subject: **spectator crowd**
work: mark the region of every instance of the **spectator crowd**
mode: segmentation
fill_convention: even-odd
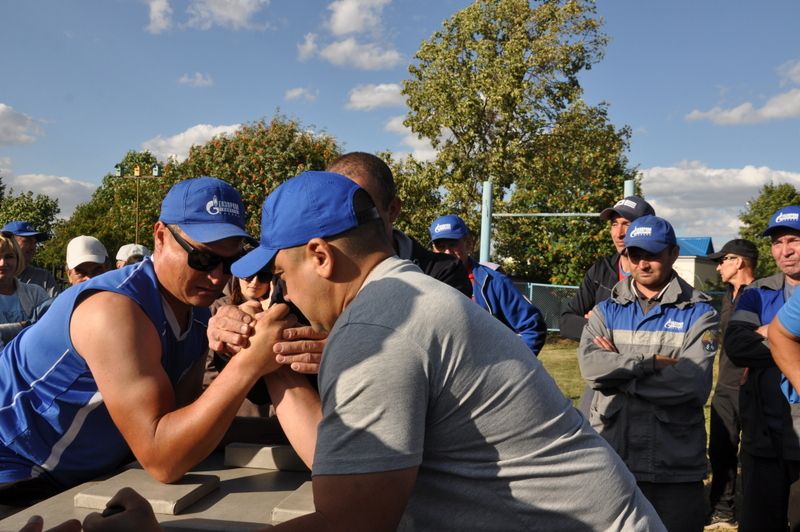
[[[81,234],[67,244],[64,271],[70,287],[59,293],[53,274],[34,265],[37,244],[49,238],[25,221],[7,222],[0,234],[0,458],[0,504],[19,509],[136,460],[158,481],[174,482],[226,441],[289,442],[312,471],[316,512],[276,528],[314,530],[643,530],[695,531],[738,526],[741,531],[800,531],[800,343],[800,304],[792,296],[800,278],[800,206],[784,205],[765,221],[772,257],[759,257],[755,243],[737,238],[710,255],[726,288],[719,313],[708,296],[682,279],[673,267],[681,252],[673,227],[641,196],[628,196],[602,211],[615,252],[594,262],[560,316],[560,335],[578,342],[577,363],[587,386],[576,409],[564,398],[537,358],[548,335],[542,312],[520,293],[498,265],[473,259],[475,236],[459,214],[445,213],[431,221],[427,246],[394,227],[402,207],[390,168],[376,156],[355,151],[337,159],[323,172],[305,172],[282,183],[264,201],[259,239],[244,231],[244,207],[237,191],[217,178],[202,177],[179,182],[165,195],[154,231],[154,253],[138,243],[121,246],[113,260],[98,238]],[[85,530],[112,530],[123,518],[145,530],[158,528],[137,493],[125,489],[114,502],[124,510],[116,516],[86,518]],[[758,260],[774,260],[778,274],[756,280]],[[711,395],[710,431],[707,436],[704,407]],[[720,368],[712,397],[714,359]]]

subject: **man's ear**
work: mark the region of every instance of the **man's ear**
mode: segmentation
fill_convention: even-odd
[[[315,269],[320,276],[327,279],[332,278],[334,263],[334,255],[332,246],[325,240],[321,238],[314,238],[307,243],[305,247],[306,258],[313,260]]]
[[[153,231],[154,245],[154,253],[159,250],[162,249],[165,244],[166,234],[168,230],[165,223],[161,221],[157,221],[154,225]]]
[[[387,210],[389,218],[390,223],[393,225],[399,216],[402,206],[402,202],[398,196],[395,196],[390,202]]]

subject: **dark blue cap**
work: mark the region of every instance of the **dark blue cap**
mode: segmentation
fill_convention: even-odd
[[[789,205],[781,208],[771,216],[767,229],[761,234],[764,236],[771,236],[771,234],[781,228],[788,228],[796,231],[800,231],[800,206]]]
[[[208,243],[231,237],[250,238],[245,229],[244,206],[238,192],[229,184],[219,179],[206,176],[185,180],[175,184],[169,191],[162,202],[160,220],[167,224],[177,225],[190,238],[201,243]]]
[[[456,215],[446,215],[438,218],[430,225],[429,230],[431,241],[435,241],[441,239],[460,239],[470,234],[469,231],[463,219]]]
[[[342,175],[330,172],[308,171],[286,181],[270,193],[263,204],[261,226],[260,245],[232,265],[232,273],[241,278],[250,277],[269,264],[280,250],[303,245],[315,238],[324,238],[342,233],[359,225],[359,218],[353,203],[356,192],[362,189],[353,181]],[[374,220],[379,217],[373,206]]]
[[[624,241],[626,248],[639,248],[653,254],[657,254],[664,250],[667,246],[677,244],[675,233],[673,228],[667,220],[653,215],[648,215],[637,218],[629,226]]]
[[[49,235],[46,233],[37,231],[29,222],[16,220],[7,223],[0,231],[3,233],[9,233],[17,236],[30,237],[35,237],[37,241],[43,241],[49,239]]]

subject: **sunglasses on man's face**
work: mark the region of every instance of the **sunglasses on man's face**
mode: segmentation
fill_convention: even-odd
[[[167,225],[167,228],[175,240],[187,253],[188,265],[193,269],[204,272],[209,272],[213,270],[222,263],[224,274],[231,274],[231,264],[240,258],[240,254],[230,257],[223,257],[207,250],[201,250],[194,247],[178,234],[171,226]]]

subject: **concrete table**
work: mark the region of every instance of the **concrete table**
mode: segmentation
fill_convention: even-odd
[[[226,468],[223,463],[223,453],[215,453],[190,472],[199,474],[216,475],[220,480],[219,488],[189,506],[178,515],[155,514],[164,530],[219,530],[242,531],[256,529],[266,524],[272,524],[272,512],[275,507],[310,478],[310,473],[305,473],[246,468]],[[45,520],[45,530],[73,517],[81,521],[94,509],[74,507],[74,495],[97,482],[88,482],[64,492],[0,521],[0,530],[18,531],[32,515],[41,515]]]

